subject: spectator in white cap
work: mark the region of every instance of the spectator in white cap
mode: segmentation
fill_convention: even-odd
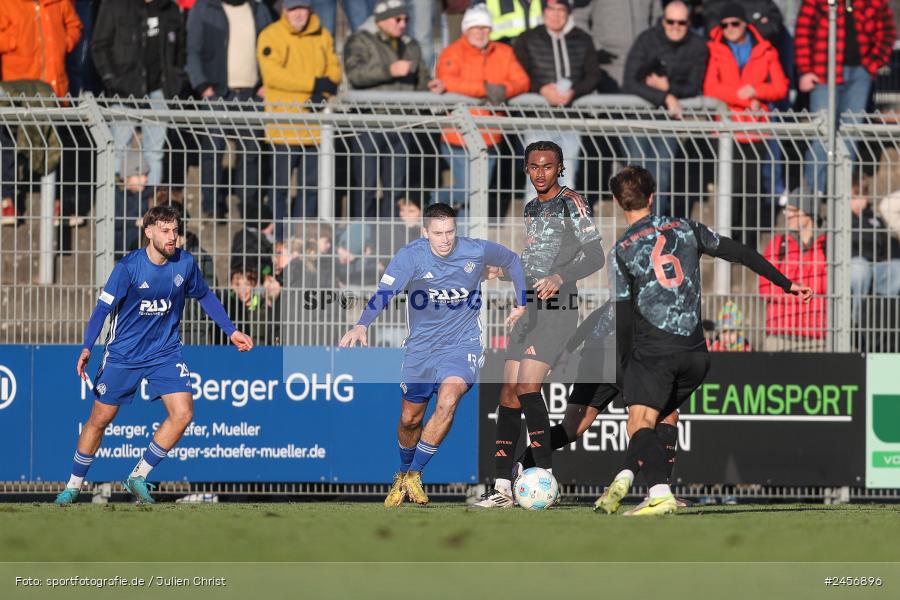
[[[466,10],[462,22],[462,36],[446,48],[440,55],[436,69],[436,78],[430,87],[436,93],[449,92],[484,99],[491,105],[499,105],[507,99],[528,91],[530,83],[529,77],[516,58],[511,46],[490,40],[492,25],[491,15],[483,4],[478,4]],[[451,191],[439,190],[432,201],[450,203],[464,210],[465,191],[469,186],[467,170],[467,154],[462,136],[454,129],[446,129],[442,136],[442,153],[449,163],[452,177]],[[483,130],[482,135],[487,145],[493,149],[502,138],[502,134],[494,130]],[[492,174],[496,159],[492,152],[487,171]],[[491,114],[489,109],[472,109],[472,114]],[[497,213],[496,203],[491,203],[491,208]],[[505,213],[505,208],[500,208],[499,215]]]

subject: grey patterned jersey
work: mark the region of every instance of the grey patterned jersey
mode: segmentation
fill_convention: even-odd
[[[615,260],[611,261],[610,278],[617,301],[631,301],[634,316],[633,339],[635,351],[647,355],[660,355],[679,351],[705,349],[700,313],[701,301],[700,255],[704,253],[713,256],[717,255],[720,237],[704,225],[687,220],[654,215],[649,215],[632,224],[614,246]]]
[[[561,268],[582,259],[581,247],[589,242],[601,239],[593,220],[590,206],[577,192],[563,186],[554,198],[542,202],[537,198],[532,199],[525,207],[524,212],[526,231],[526,242],[521,257],[526,277],[526,282],[529,287],[533,286],[536,280],[559,272]],[[574,289],[575,282],[566,282]]]

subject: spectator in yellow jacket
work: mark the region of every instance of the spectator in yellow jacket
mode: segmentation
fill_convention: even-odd
[[[313,13],[311,0],[283,0],[281,19],[267,27],[260,33],[257,43],[257,57],[265,90],[267,112],[292,113],[308,112],[307,103],[319,104],[337,92],[342,75],[340,62],[333,50],[333,39],[331,33],[321,25],[317,16]],[[296,121],[291,123],[268,125],[267,136],[274,148],[274,217],[276,221],[276,239],[283,240],[285,233],[284,218],[314,218],[318,213],[317,176],[317,145],[319,141],[319,128]],[[295,166],[300,170],[299,188],[289,211],[288,196],[291,171]]]

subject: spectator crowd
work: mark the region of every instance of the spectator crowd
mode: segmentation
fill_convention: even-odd
[[[343,89],[380,91],[402,97],[409,92],[452,93],[473,98],[471,113],[503,115],[502,104],[523,93],[538,94],[549,106],[564,107],[593,92],[637,95],[677,120],[684,116],[683,100],[703,95],[723,101],[734,123],[768,123],[801,100],[812,112],[827,106],[828,0],[364,0],[0,0],[0,63],[4,93],[52,94],[62,99],[85,92],[107,96],[113,109],[128,109],[136,100],[161,111],[174,99],[195,98],[212,111],[314,112]],[[266,267],[232,264],[230,306],[238,312],[275,310],[280,292],[272,281],[316,255],[319,272],[325,248],[341,273],[358,273],[362,285],[377,256],[419,234],[405,222],[388,228],[317,232],[300,248],[291,247],[286,219],[317,217],[320,128],[311,121],[270,122],[258,131],[236,118],[198,134],[200,211],[216,221],[229,215],[228,190],[236,195],[245,227],[241,239],[265,240],[272,247]],[[826,292],[825,247],[819,198],[825,187],[826,148],[813,140],[807,151],[801,190],[788,193],[779,143],[749,129],[734,138],[732,229],[735,237],[756,247],[758,232],[772,229],[782,207],[784,231],[772,237],[765,252],[792,279]],[[124,118],[111,124],[117,180],[115,244],[119,254],[140,244],[140,215],[153,202],[178,200],[176,180],[185,178],[163,156],[171,132],[163,121],[137,124]],[[897,0],[842,0],[837,3],[837,107],[845,123],[871,106],[873,83],[880,72],[897,65],[896,34]],[[348,217],[405,217],[422,208],[407,196],[415,134],[401,128],[371,128],[348,135],[349,174]],[[853,294],[900,294],[898,231],[890,235],[877,207],[854,200]],[[41,164],[16,156],[20,132],[3,123],[0,127],[0,224],[20,224],[30,180],[60,163],[85,168],[78,131],[57,141],[61,151]],[[674,202],[674,165],[682,148],[674,135],[622,135],[622,162],[641,163],[656,175],[659,192],[654,205],[662,213],[690,216],[692,202]],[[824,336],[825,304],[804,310],[762,281],[759,288],[768,305],[766,349],[780,349],[780,340],[802,336],[814,346]],[[465,212],[471,180],[464,133],[446,127],[437,142],[451,178],[421,200],[449,202]],[[569,183],[579,177],[583,144],[576,129],[521,130],[519,144],[550,138],[563,148]],[[90,208],[90,189],[62,185],[56,213],[79,225]],[[479,132],[488,148],[488,172],[495,177],[504,136],[494,129]],[[440,15],[444,30],[456,32],[443,50],[436,49],[434,27]],[[342,8],[351,33],[335,40],[338,3]],[[318,284],[350,285],[354,278],[321,274]],[[508,202],[491,207],[493,218],[506,215]],[[862,198],[867,182],[857,179],[853,192]],[[741,320],[740,311],[731,311],[729,324]],[[722,343],[743,347],[743,338]]]

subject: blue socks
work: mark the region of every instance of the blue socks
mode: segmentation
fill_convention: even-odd
[[[416,450],[416,446],[407,448],[398,443],[400,456],[400,467],[399,471],[404,473],[408,471],[413,461],[414,455]]]
[[[415,453],[411,464],[408,470],[411,471],[421,472],[427,464],[428,462],[438,450],[438,446],[430,444],[420,441],[415,448]]]
[[[94,454],[82,454],[76,450],[73,461],[72,475],[83,478],[85,477],[94,459]]]

